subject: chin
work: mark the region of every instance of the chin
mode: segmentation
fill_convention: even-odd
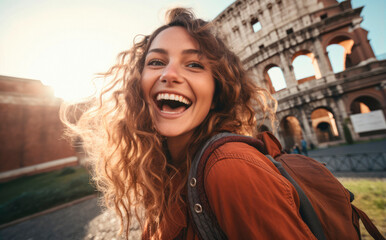
[[[178,131],[174,130],[158,130],[158,131],[160,135],[168,138],[177,137],[184,134],[183,133],[183,132]]]
[[[188,130],[178,129],[171,127],[164,128],[160,127],[162,128],[158,128],[158,131],[160,135],[168,138],[174,138],[186,136],[190,135],[193,131],[194,130]]]

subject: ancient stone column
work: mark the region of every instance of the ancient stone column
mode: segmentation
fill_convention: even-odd
[[[304,137],[308,144],[309,144],[312,142],[315,146],[318,142],[316,136],[313,131],[311,125],[312,127],[312,123],[310,126],[311,119],[307,117],[307,116],[304,109],[302,108],[300,108],[300,111],[304,128]]]
[[[319,39],[320,38],[315,38],[314,44],[316,52],[316,57],[318,61],[318,65],[322,76],[323,77],[333,74],[332,69],[329,63],[327,53],[326,55],[326,51],[322,45]]]
[[[297,82],[294,74],[293,71],[290,70],[290,65],[287,60],[285,54],[282,52],[279,53],[281,62],[283,67],[283,72],[285,79],[287,87],[288,88],[292,87],[297,85]]]

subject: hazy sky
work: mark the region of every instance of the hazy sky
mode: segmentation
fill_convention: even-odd
[[[57,96],[69,98],[85,95],[90,92],[89,82],[95,73],[105,71],[113,64],[118,53],[129,48],[132,44],[134,36],[138,34],[148,34],[163,22],[165,9],[175,6],[192,7],[198,16],[207,20],[211,20],[234,1],[230,0],[182,0],[178,1],[166,0],[131,0],[0,0],[0,75],[4,75],[28,78],[40,80],[45,84],[52,85]],[[362,13],[364,20],[362,27],[370,31],[369,38],[376,55],[385,54],[385,0],[353,0],[353,7],[365,5],[365,9]]]

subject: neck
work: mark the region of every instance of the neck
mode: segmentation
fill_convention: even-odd
[[[192,134],[191,133],[187,133],[176,137],[168,137],[167,139],[167,143],[168,149],[171,155],[172,161],[172,163],[176,166],[180,165],[182,163],[186,160],[184,157],[185,153],[187,150],[187,145],[190,139]]]

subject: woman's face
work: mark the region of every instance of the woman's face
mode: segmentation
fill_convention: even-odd
[[[163,136],[170,138],[182,136],[190,136],[195,128],[201,124],[210,110],[212,103],[215,88],[215,84],[208,60],[204,55],[200,55],[199,46],[195,39],[192,38],[184,28],[176,26],[168,28],[159,33],[152,43],[146,56],[144,69],[143,69],[141,81],[142,90],[153,116],[156,129]]]

